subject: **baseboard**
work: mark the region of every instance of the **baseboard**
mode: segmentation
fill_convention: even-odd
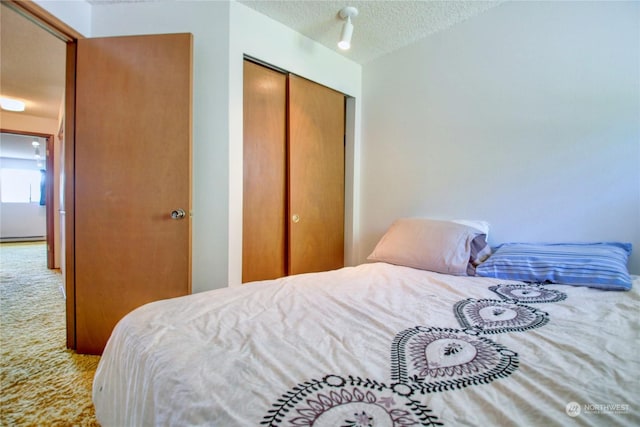
[[[22,242],[41,241],[46,241],[46,236],[22,236],[20,237],[0,237],[0,242]]]

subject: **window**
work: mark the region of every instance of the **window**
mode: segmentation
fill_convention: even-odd
[[[0,173],[0,191],[2,203],[37,203],[44,205],[44,190],[45,171],[22,169],[1,168]]]

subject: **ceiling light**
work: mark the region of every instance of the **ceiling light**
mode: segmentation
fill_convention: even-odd
[[[2,97],[0,99],[0,107],[5,110],[10,111],[15,111],[20,112],[25,110],[25,103],[21,101],[14,99]]]
[[[41,144],[37,141],[35,139],[32,143],[33,148],[34,147],[37,147]]]
[[[351,18],[355,18],[358,14],[358,10],[354,7],[346,7],[340,10],[339,15],[345,22],[343,25],[340,40],[338,43],[338,47],[343,50],[348,50],[351,46],[351,39],[353,31],[353,25],[351,22]]]

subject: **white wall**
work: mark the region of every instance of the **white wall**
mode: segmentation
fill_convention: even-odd
[[[46,210],[45,206],[41,206],[37,203],[2,203],[0,209],[0,239],[9,241],[16,240],[36,238],[39,240],[44,240],[46,235]]]
[[[89,37],[180,32],[191,32],[194,36],[194,115],[193,119],[194,163],[193,272],[193,291],[198,292],[239,283],[241,279],[242,205],[242,60],[245,53],[326,85],[351,96],[349,116],[350,120],[347,153],[348,162],[347,173],[348,197],[346,210],[351,214],[347,226],[348,257],[353,258],[353,246],[357,238],[358,165],[356,161],[360,144],[361,67],[338,54],[317,44],[280,24],[236,2],[208,1],[153,2],[90,5],[84,1],[35,0],[38,4],[75,29]],[[87,5],[90,11],[87,19]]]
[[[242,60],[245,53],[261,59],[360,99],[361,81],[361,67],[328,49],[314,43],[282,25],[235,2],[195,1],[176,2],[152,2],[94,6],[92,10],[91,37],[105,36],[181,32],[194,33],[194,115],[193,119],[194,167],[193,268],[193,291],[198,292],[240,283],[241,279],[242,203]],[[355,113],[359,118],[359,107]]]
[[[458,25],[363,66],[364,112],[363,110],[361,260],[365,258],[395,217],[422,216],[485,219],[492,224],[491,244],[509,241],[627,241],[635,244],[629,270],[640,275],[640,2],[508,2]]]
[[[8,241],[37,238],[37,240],[44,240],[46,236],[46,210],[45,206],[41,206],[37,203],[2,203],[0,209],[0,239]]]
[[[72,2],[68,0],[32,0],[38,5],[84,36],[89,36],[91,33],[91,4],[84,0],[75,0]]]
[[[46,235],[46,210],[45,206],[41,206],[37,201],[33,203],[0,203],[0,239],[10,240],[17,238],[44,238]],[[40,171],[34,160],[7,158],[0,157],[0,168],[10,168]]]
[[[92,12],[91,37],[188,32],[194,35],[193,54],[193,197],[192,290],[198,292],[227,285],[228,197],[228,95],[229,4],[225,2],[209,1],[184,1],[180,2],[151,2],[93,6]]]

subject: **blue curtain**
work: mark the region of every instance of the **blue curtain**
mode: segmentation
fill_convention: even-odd
[[[43,206],[46,204],[46,170],[42,169],[40,170],[41,174],[40,191],[41,191],[40,196],[40,205]]]

